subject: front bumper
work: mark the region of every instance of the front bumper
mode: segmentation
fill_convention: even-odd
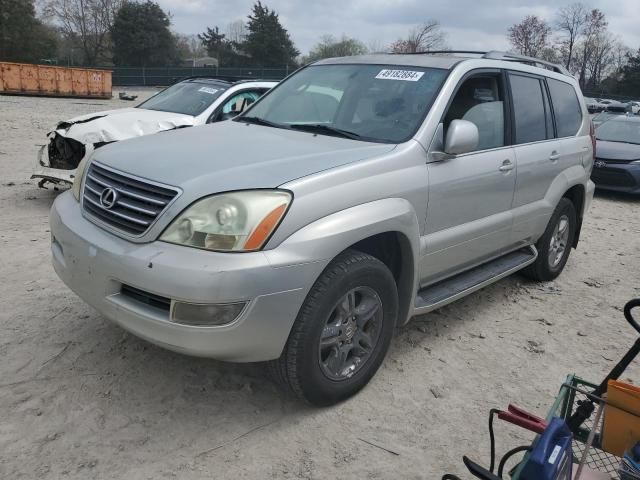
[[[68,170],[50,167],[47,155],[47,149],[48,145],[42,145],[38,152],[36,166],[30,178],[33,179],[39,178],[43,180],[38,185],[43,186],[47,181],[55,184],[64,184],[71,185],[73,183],[77,169]]]
[[[640,194],[640,164],[622,163],[609,163],[604,161],[605,165],[601,166],[594,166],[591,176],[592,181],[596,184],[596,188],[606,190],[636,194]]]
[[[309,290],[328,262],[324,260],[301,259],[297,252],[289,255],[284,244],[269,252],[235,253],[210,252],[156,241],[144,244],[134,244],[101,229],[83,217],[80,206],[69,191],[57,197],[51,211],[52,260],[55,271],[68,287],[103,315],[137,336],[168,349],[188,354],[238,362],[267,361],[280,356],[298,312]],[[168,311],[135,300],[120,291],[123,284],[163,297],[193,303],[223,303],[247,301],[247,305],[239,317],[229,324],[220,326],[188,326],[170,322]]]

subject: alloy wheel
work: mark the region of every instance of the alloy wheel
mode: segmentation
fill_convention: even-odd
[[[335,305],[322,331],[319,348],[319,360],[321,369],[325,376],[334,381],[344,380],[351,377],[364,366],[371,356],[380,336],[383,317],[382,303],[376,292],[368,287],[356,287],[347,292]]]

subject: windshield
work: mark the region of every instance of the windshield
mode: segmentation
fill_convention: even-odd
[[[417,130],[447,74],[447,70],[417,67],[354,64],[348,65],[311,65],[291,77],[256,104],[246,115],[246,119],[272,126],[306,129],[318,134],[346,136],[369,141],[395,143],[408,140]],[[242,115],[236,121],[243,121]]]
[[[139,105],[138,108],[184,114],[194,116],[199,115],[211,105],[226,89],[226,87],[213,83],[188,81],[178,83],[160,92]]]
[[[602,124],[597,130],[596,138],[599,140],[625,143],[640,144],[640,121],[626,120],[612,120]]]

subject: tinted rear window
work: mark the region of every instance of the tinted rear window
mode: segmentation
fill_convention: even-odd
[[[517,144],[546,140],[547,136],[546,120],[541,82],[538,78],[510,74],[510,81],[513,99],[513,105],[515,117],[515,135]]]
[[[563,137],[572,136],[576,134],[582,122],[582,112],[574,88],[569,84],[556,80],[548,79],[548,84],[555,115],[556,119],[557,137]]]

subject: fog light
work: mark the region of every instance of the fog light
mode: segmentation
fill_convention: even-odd
[[[242,311],[246,304],[245,302],[222,304],[195,304],[176,301],[172,301],[171,314],[171,321],[178,324],[194,326],[213,326],[224,325],[230,323],[236,319]]]

